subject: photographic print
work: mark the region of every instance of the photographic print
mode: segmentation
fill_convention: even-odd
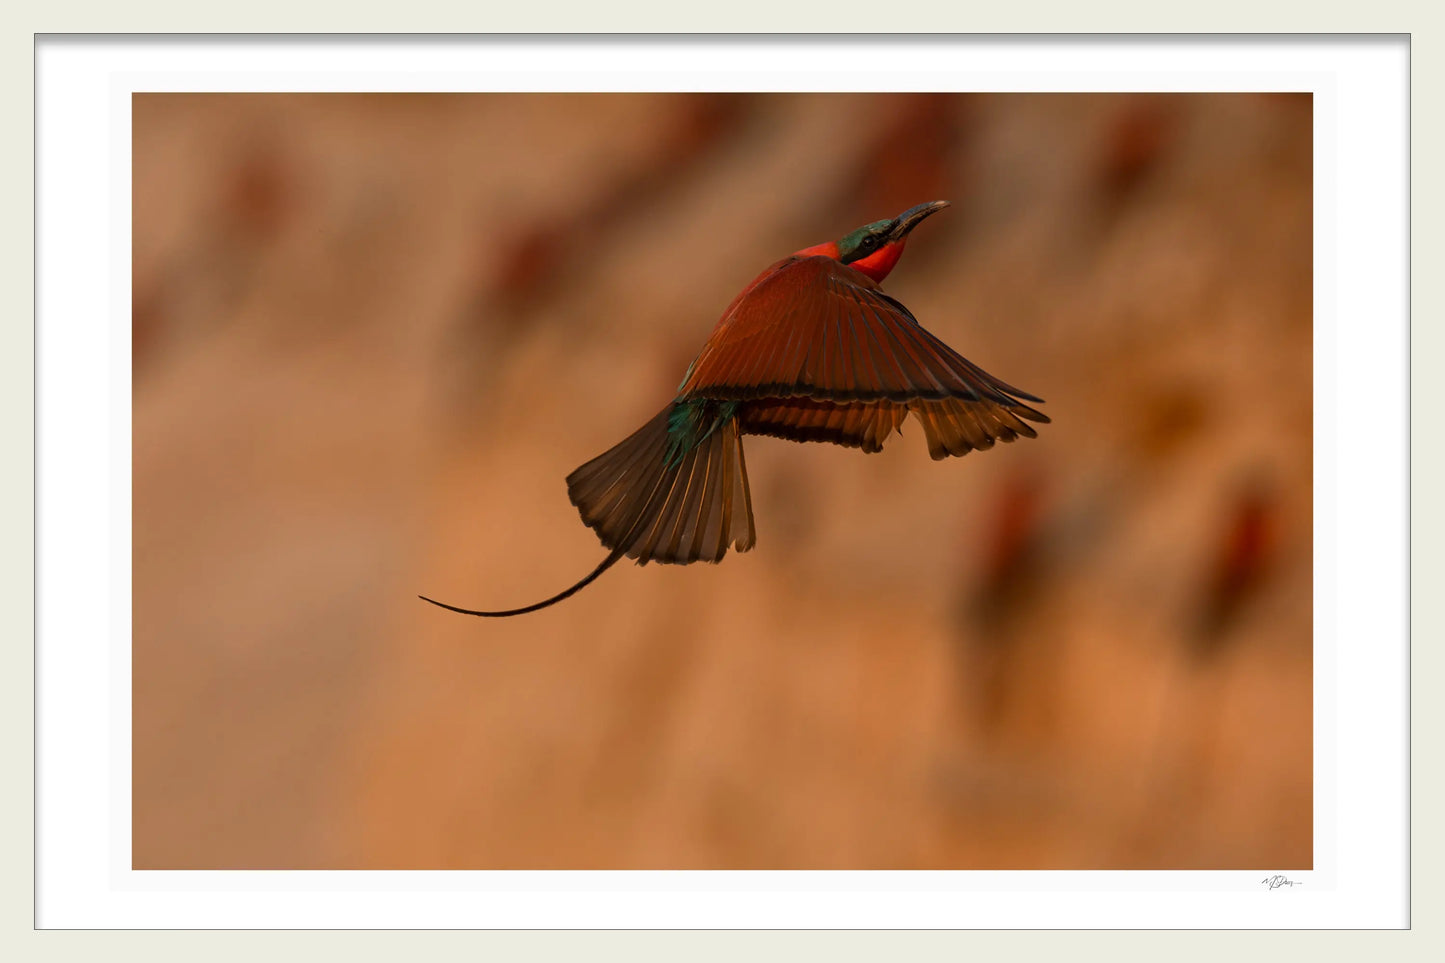
[[[1264,93],[477,93],[135,93],[131,99],[133,496],[132,863],[133,869],[1258,870],[1262,876],[1313,869],[1313,97]]]

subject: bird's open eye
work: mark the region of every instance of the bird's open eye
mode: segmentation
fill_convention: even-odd
[[[860,250],[866,252],[872,252],[876,247],[879,239],[874,235],[868,235],[863,238],[858,246]]]

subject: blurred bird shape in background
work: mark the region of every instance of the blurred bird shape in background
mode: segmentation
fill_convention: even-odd
[[[272,136],[257,134],[237,163],[227,170],[208,217],[197,219],[195,233],[168,258],[148,269],[133,264],[132,363],[139,370],[151,366],[157,354],[178,338],[201,334],[195,320],[225,318],[234,313],[256,282],[264,254],[294,221],[300,208],[300,176],[294,161],[286,157]]]
[[[1269,578],[1278,540],[1279,514],[1273,487],[1266,476],[1257,473],[1242,480],[1231,495],[1219,528],[1211,558],[1201,580],[1203,584],[1194,623],[1193,650],[1199,658],[1217,656],[1226,639]]]
[[[1160,169],[1162,160],[1178,138],[1180,123],[1177,107],[1179,102],[1176,98],[1160,97],[1145,97],[1129,103],[1108,128],[1097,159],[1097,174],[1100,201],[1111,207],[1117,207],[1142,188],[1150,176]]]
[[[532,330],[532,320],[542,307],[580,281],[591,253],[630,218],[645,217],[647,211],[667,202],[665,197],[705,165],[706,159],[746,124],[753,98],[739,93],[668,97],[660,140],[624,169],[599,173],[586,194],[547,213],[528,208],[498,234],[498,213],[487,207],[476,216],[471,257],[470,283],[452,341],[446,345],[447,357],[466,358],[464,388],[475,389],[479,355],[497,364],[523,332]]]
[[[978,733],[992,737],[1006,727],[1005,714],[1025,687],[1043,680],[1037,658],[1020,651],[1024,638],[1019,616],[1036,608],[1046,566],[1048,532],[1044,516],[1044,485],[1036,466],[1013,471],[990,500],[982,543],[971,526],[962,542],[963,550],[982,567],[971,574],[958,600],[954,623],[967,699]]]
[[[425,601],[462,614],[490,617],[519,615],[544,608],[574,595],[622,558],[674,564],[720,561],[730,546],[747,552],[756,540],[741,438],[744,434],[768,435],[798,442],[823,441],[876,453],[910,413],[921,423],[934,460],[1037,434],[1027,421],[1046,423],[1049,418],[1023,402],[1043,400],[988,375],[920,326],[908,309],[878,287],[899,261],[912,229],[948,204],[938,200],[912,207],[896,218],[869,223],[837,240],[804,249],[770,266],[737,296],[684,376],[675,399],[629,438],[575,470],[567,479],[570,499],[610,552],[591,574],[558,594],[529,606],[497,612],[463,609],[420,596]]]
[[[507,233],[513,240],[499,248],[494,215],[489,212],[479,220],[477,252],[481,279],[487,288],[479,314],[490,321],[517,319],[558,287],[605,233],[679,183],[747,120],[749,97],[712,94],[680,98],[671,105],[661,141],[632,168],[605,179],[596,194],[549,217],[532,220]]]
[[[973,195],[976,161],[973,150],[977,124],[976,100],[966,95],[927,93],[890,95],[886,101],[886,120],[863,141],[864,148],[829,209],[841,210],[862,219],[879,210],[900,209],[920,194],[952,196],[950,218],[956,221],[960,212],[960,194],[965,218]],[[930,250],[944,250],[943,245]]]

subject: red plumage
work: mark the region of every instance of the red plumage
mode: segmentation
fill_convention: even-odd
[[[749,400],[742,417],[743,431],[805,441],[828,441],[875,452],[910,410],[922,425],[935,459],[991,447],[994,443],[1037,434],[1025,421],[1047,422],[1049,418],[1023,402],[1040,400],[985,373],[919,325],[907,307],[882,292],[875,278],[826,254],[801,252],[769,267],[736,299],[722,317],[679,388],[680,399]],[[874,257],[891,254],[885,246]]]

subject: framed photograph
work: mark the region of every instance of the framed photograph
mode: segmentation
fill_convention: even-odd
[[[1408,37],[1369,38],[894,38],[40,39],[37,48],[39,554],[37,926],[45,927],[1392,928],[1408,926],[1408,538]]]

